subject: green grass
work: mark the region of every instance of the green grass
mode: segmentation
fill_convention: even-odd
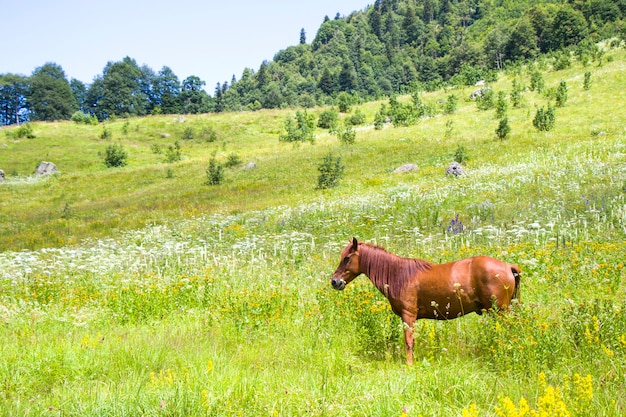
[[[61,123],[33,124],[36,139],[0,138],[0,166],[9,178],[0,188],[0,415],[126,416],[131,415],[296,415],[521,416],[525,401],[538,414],[582,416],[621,416],[626,406],[626,285],[623,255],[626,251],[626,108],[625,52],[613,50],[604,65],[543,72],[548,89],[565,80],[569,88],[566,106],[558,109],[554,131],[538,132],[531,126],[536,106],[546,105],[546,97],[526,91],[523,108],[507,110],[512,133],[506,141],[496,139],[494,110],[480,111],[467,99],[472,87],[422,94],[423,102],[436,103],[453,93],[459,97],[457,112],[426,119],[408,128],[359,129],[354,146],[341,145],[338,139],[318,129],[316,144],[296,147],[277,141],[284,119],[295,114],[289,110],[184,117],[162,116],[107,122],[113,138],[99,139],[103,127]],[[441,262],[479,254],[490,255],[522,266],[522,303],[507,315],[468,316],[451,322],[420,321],[416,326],[416,366],[405,366],[401,323],[367,279],[361,276],[340,293],[328,284],[341,250],[351,236],[378,243],[399,254]],[[329,150],[342,157],[347,174],[336,189],[317,191],[317,166]],[[214,151],[222,161],[235,152],[244,163],[257,162],[257,169],[228,168],[223,185],[207,187],[205,169]],[[129,153],[129,165],[118,169],[106,169],[101,156],[110,143],[120,143]],[[450,178],[443,175],[460,144],[469,154],[465,177]],[[170,164],[152,150],[155,144],[164,149],[178,139],[182,143],[183,161]],[[29,178],[40,159],[55,162],[62,173],[46,179]],[[403,163],[415,163],[420,169],[400,176],[391,172]],[[510,91],[513,78],[503,74],[493,90]],[[370,122],[381,103],[367,103],[360,107]],[[457,214],[465,227],[461,233],[445,232]],[[583,73],[592,71],[592,89],[582,90]],[[213,143],[200,135],[210,126],[218,135]],[[189,125],[198,133],[193,140],[180,139]],[[519,77],[528,85],[529,74]]]

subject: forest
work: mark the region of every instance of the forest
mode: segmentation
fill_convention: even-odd
[[[565,61],[573,53],[582,61],[601,58],[596,42],[603,39],[626,39],[626,0],[376,0],[373,5],[345,16],[325,17],[311,42],[307,42],[306,33],[301,30],[299,43],[277,52],[272,61],[263,61],[258,69],[244,68],[240,78],[217,83],[212,96],[205,90],[206,82],[193,74],[181,81],[167,65],[157,72],[128,56],[117,62],[109,61],[89,85],[75,79],[68,80],[62,67],[50,61],[35,69],[30,76],[9,73],[0,75],[0,124],[7,125],[36,121],[70,120],[98,122],[111,118],[164,114],[192,114],[294,107],[310,107],[333,104],[339,96],[347,96],[356,103],[418,90],[429,91],[448,85],[472,85],[480,79],[495,80],[498,70],[533,60],[542,54],[555,55]]]

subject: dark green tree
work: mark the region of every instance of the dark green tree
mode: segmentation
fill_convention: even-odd
[[[75,100],[77,104],[78,108],[81,112],[87,112],[86,102],[87,92],[87,87],[82,81],[72,78],[69,83]]]
[[[306,44],[306,33],[303,27],[300,32],[300,42],[299,40],[300,45],[302,45]]]
[[[336,84],[335,79],[328,68],[325,67],[318,83],[319,88],[324,94],[328,95],[332,95],[336,90]]]
[[[340,73],[338,79],[338,84],[340,91],[348,92],[352,92],[356,89],[357,85],[356,75],[352,65],[348,62],[344,62]]]
[[[164,66],[155,77],[153,81],[153,88],[152,88],[155,101],[155,105],[160,107],[162,113],[167,114],[175,114],[180,113],[180,103],[181,85],[179,79],[169,67]]]
[[[119,116],[123,117],[132,116],[141,116],[146,114],[148,106],[147,96],[142,89],[142,80],[143,74],[135,60],[126,56],[122,61],[116,62],[109,62],[105,67],[103,74],[103,94],[102,99],[98,102],[99,111],[108,117],[113,116]]]
[[[10,74],[0,75],[0,121],[2,125],[19,124],[28,121],[27,104],[26,96],[28,89],[28,79],[22,75]]]
[[[183,80],[180,98],[181,106],[181,112],[186,113],[195,114],[208,112],[212,110],[211,102],[210,98],[204,89],[205,82],[196,76],[192,75]]]
[[[60,120],[69,120],[78,107],[69,83],[61,66],[53,63],[48,63],[35,70],[30,78],[30,87],[27,96],[31,112],[31,120],[47,121]]]

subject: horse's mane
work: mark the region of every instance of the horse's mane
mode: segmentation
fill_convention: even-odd
[[[359,261],[361,268],[370,279],[375,286],[387,297],[397,297],[408,280],[413,277],[419,272],[427,270],[431,268],[432,264],[424,260],[401,257],[389,252],[382,247],[366,243],[361,242],[359,248]]]

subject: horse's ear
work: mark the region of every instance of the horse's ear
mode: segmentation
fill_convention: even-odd
[[[354,237],[353,236],[352,243],[352,251],[355,252],[358,250],[358,242],[356,238]]]

